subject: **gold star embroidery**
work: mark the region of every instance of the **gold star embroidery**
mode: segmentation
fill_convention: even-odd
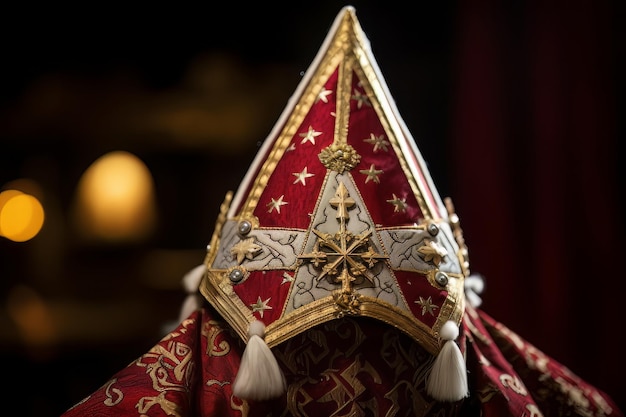
[[[305,182],[306,178],[309,178],[315,175],[311,173],[308,173],[307,167],[305,167],[302,172],[296,173],[292,173],[292,175],[296,176],[296,180],[292,183],[295,184],[299,182],[301,182],[305,187],[306,183]]]
[[[302,145],[308,141],[315,145],[315,137],[316,137],[322,134],[322,132],[318,132],[314,130],[310,125],[306,133],[300,133],[299,136],[303,138],[301,142]]]
[[[284,151],[286,152],[290,152],[295,150],[296,148],[295,144],[293,143],[291,143],[289,147]]]
[[[254,243],[254,238],[249,238],[239,242],[230,249],[231,254],[236,256],[238,264],[241,264],[244,259],[252,259],[261,251],[261,247]]]
[[[354,90],[354,94],[351,98],[357,101],[357,108],[360,109],[363,105],[364,104],[368,106],[371,106],[369,99],[366,95],[357,90]]]
[[[325,103],[328,103],[328,96],[333,92],[330,90],[328,90],[324,88],[323,89],[318,95],[316,102],[321,101]]]
[[[390,144],[389,142],[384,139],[384,135],[382,134],[378,137],[376,136],[372,133],[370,133],[370,137],[366,139],[364,139],[364,142],[368,143],[372,145],[373,145],[373,152],[377,152],[380,149],[386,152],[388,152],[388,148],[387,148]]]
[[[380,183],[380,179],[379,179],[378,175],[383,173],[383,171],[381,170],[376,170],[374,164],[371,164],[370,168],[367,170],[360,170],[360,174],[361,173],[367,176],[364,183],[368,183],[371,179],[372,180],[376,183]]]
[[[446,249],[438,244],[438,243],[427,239],[425,245],[418,247],[418,252],[424,255],[424,260],[427,262],[432,261],[435,265],[439,266],[443,258],[448,254]]]
[[[269,207],[268,213],[273,213],[271,212],[275,209],[276,210],[278,214],[280,214],[281,206],[284,205],[288,204],[287,202],[283,201],[284,195],[282,195],[277,199],[272,198],[270,203],[267,204],[267,207]]]
[[[394,205],[394,212],[398,212],[402,211],[402,212],[406,211],[407,206],[406,201],[406,199],[401,199],[396,196],[394,192],[392,195],[392,199],[386,201],[391,204]]]
[[[259,312],[260,317],[263,318],[264,314],[264,310],[268,310],[273,308],[267,304],[270,302],[271,297],[267,299],[264,301],[262,301],[260,295],[255,303],[250,305],[251,308],[252,306],[252,313]]]
[[[418,301],[413,301],[417,304],[421,306],[422,310],[422,316],[424,316],[427,311],[430,315],[434,316],[434,310],[440,307],[432,303],[432,299],[430,295],[427,299],[425,299],[421,296],[420,296]]]
[[[292,282],[294,281],[294,277],[290,275],[286,272],[283,273],[283,278],[281,284],[286,284],[284,283]]]

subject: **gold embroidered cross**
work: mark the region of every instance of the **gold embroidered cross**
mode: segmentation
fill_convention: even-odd
[[[347,221],[349,217],[348,209],[355,205],[355,201],[350,197],[348,192],[344,184],[340,183],[338,188],[334,197],[329,200],[329,202],[332,207],[337,209],[337,219],[344,219]]]

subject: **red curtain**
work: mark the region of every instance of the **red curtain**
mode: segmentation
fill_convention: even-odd
[[[617,51],[625,39],[619,40],[615,4],[603,1],[504,1],[460,2],[454,84],[455,98],[452,135],[453,169],[451,193],[468,245],[472,272],[483,274],[486,282],[482,308],[514,331],[600,389],[608,393],[624,408],[626,364],[623,345],[625,290],[624,258],[625,254],[624,211],[619,205],[619,193],[623,193],[618,167],[619,137]]]

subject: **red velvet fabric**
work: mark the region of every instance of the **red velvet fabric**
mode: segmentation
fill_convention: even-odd
[[[623,258],[625,225],[620,195],[624,197],[623,168],[619,166],[619,105],[622,74],[617,73],[616,59],[623,58],[623,2],[558,0],[515,2],[485,0],[459,3],[458,54],[454,63],[454,112],[452,120],[451,192],[469,250],[471,270],[483,274],[487,283],[481,307],[611,395],[626,408],[624,347],[618,335],[623,327],[621,307],[626,286],[618,259]]]
[[[417,343],[395,328],[369,318],[347,318],[325,323],[279,345],[273,351],[286,377],[288,389],[286,394],[274,400],[261,402],[246,402],[232,395],[231,388],[245,345],[209,306],[194,313],[146,353],[111,377],[102,387],[64,413],[62,417],[92,416],[96,417],[151,416],[201,417],[218,416],[442,416],[466,415],[487,416],[622,416],[611,399],[573,374],[569,370],[545,355],[480,310],[468,310],[458,342],[467,357],[470,394],[466,399],[453,403],[436,402],[425,393],[424,379],[432,358]]]

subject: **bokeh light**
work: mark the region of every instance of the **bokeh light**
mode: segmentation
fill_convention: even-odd
[[[43,207],[40,201],[35,197],[31,195],[15,189],[9,189],[0,193],[0,235],[15,242],[24,242],[29,240],[36,236],[40,231],[44,223],[45,215]]]
[[[42,346],[54,344],[58,336],[58,329],[51,310],[48,304],[34,289],[24,285],[17,285],[9,292],[6,302],[6,308],[9,316],[15,324],[23,342],[28,346]]]
[[[85,171],[77,187],[77,193],[75,219],[79,234],[88,239],[113,242],[141,240],[150,234],[154,228],[156,220],[156,210],[154,198],[154,185],[152,176],[146,165],[137,156],[125,151],[114,151],[100,157]]]

